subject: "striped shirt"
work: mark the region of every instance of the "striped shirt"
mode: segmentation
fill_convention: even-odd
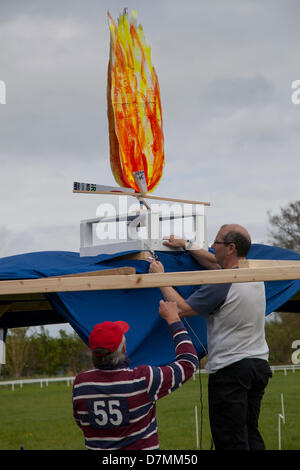
[[[114,369],[96,369],[81,373],[75,378],[73,389],[73,404],[74,418],[84,434],[85,444],[88,449],[99,450],[115,450],[119,449],[130,450],[150,450],[159,448],[156,414],[156,401],[177,389],[193,375],[199,365],[197,355],[190,338],[182,322],[179,321],[170,325],[169,329],[173,337],[176,355],[175,361],[162,366],[154,366],[142,365],[132,369],[119,363]]]

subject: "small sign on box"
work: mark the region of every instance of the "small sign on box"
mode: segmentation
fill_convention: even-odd
[[[138,171],[133,173],[134,178],[137,185],[141,193],[146,193],[148,190],[145,175],[144,171],[142,170],[143,171]]]

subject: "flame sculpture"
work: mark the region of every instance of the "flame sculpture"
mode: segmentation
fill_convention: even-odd
[[[118,26],[114,21],[109,12],[108,14],[110,31],[110,53],[108,69],[107,95],[110,151],[110,164],[115,179],[120,186],[132,188],[139,192],[134,176],[135,172],[144,171],[148,191],[152,191],[157,185],[161,179],[164,162],[164,140],[162,126],[162,114],[159,85],[156,72],[151,62],[150,48],[146,43],[142,26],[137,27],[136,20],[136,11],[132,12],[130,20],[126,8],[118,19]]]

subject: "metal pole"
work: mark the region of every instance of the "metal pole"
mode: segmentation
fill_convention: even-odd
[[[196,433],[196,446],[198,450],[199,448],[199,441],[198,424],[198,417],[197,406],[195,406],[195,417]]]

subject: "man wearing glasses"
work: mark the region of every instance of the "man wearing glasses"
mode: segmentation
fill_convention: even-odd
[[[265,388],[272,374],[268,362],[268,350],[264,330],[266,305],[264,283],[260,282],[203,285],[185,300],[173,287],[162,287],[161,292],[166,301],[176,301],[181,317],[200,315],[206,317],[207,333],[208,363],[206,367],[209,374],[208,388],[210,425],[216,450],[261,450],[266,447],[258,428],[258,421],[261,403]],[[231,269],[238,268],[240,260],[246,257],[251,245],[250,235],[244,227],[236,224],[228,224],[221,227],[212,246],[214,253],[198,248],[189,242],[172,236],[164,242],[167,246],[186,249],[202,267],[209,269]],[[159,261],[153,260],[150,265],[149,272],[164,272],[163,266]]]

